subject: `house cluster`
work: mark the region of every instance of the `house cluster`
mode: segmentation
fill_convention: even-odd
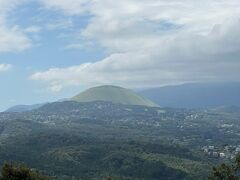
[[[202,149],[204,153],[211,157],[220,158],[230,159],[234,159],[238,153],[239,155],[240,153],[240,145],[227,145],[221,148],[213,146],[214,145],[209,145],[211,146],[204,146]]]

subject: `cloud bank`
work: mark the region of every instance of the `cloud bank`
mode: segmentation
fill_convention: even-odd
[[[59,91],[66,87],[77,86],[85,87],[103,84],[113,84],[122,85],[128,87],[146,87],[195,82],[238,81],[240,76],[240,19],[240,2],[237,0],[204,0],[199,3],[193,0],[175,0],[171,1],[163,0],[125,0],[119,1],[101,0],[74,0],[70,1],[60,0],[42,0],[41,2],[45,8],[51,11],[58,11],[70,18],[75,17],[89,16],[90,18],[86,27],[80,30],[76,39],[82,39],[99,44],[108,54],[105,58],[93,63],[88,62],[65,68],[51,68],[45,71],[33,73],[31,79],[46,83],[52,91]],[[67,47],[82,48],[81,43],[79,41],[76,45],[72,44]]]

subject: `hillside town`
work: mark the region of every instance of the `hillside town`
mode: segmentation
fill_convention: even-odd
[[[235,159],[236,155],[240,153],[240,145],[227,145],[223,147],[218,147],[211,145],[210,146],[206,146],[202,147],[203,152],[208,156],[211,157],[217,158],[228,159],[230,160]]]

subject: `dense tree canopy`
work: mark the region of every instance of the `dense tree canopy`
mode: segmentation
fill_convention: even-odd
[[[240,155],[238,155],[235,160],[234,163],[229,165],[225,164],[221,164],[220,166],[216,167],[213,168],[213,170],[212,175],[208,178],[211,180],[239,180],[240,178]]]
[[[4,164],[1,170],[1,173],[0,180],[43,180],[50,179],[42,175],[38,172],[30,169],[23,165],[15,165],[7,163],[5,164]]]

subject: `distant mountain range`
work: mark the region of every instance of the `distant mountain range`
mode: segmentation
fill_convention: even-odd
[[[59,100],[58,102],[68,101],[87,102],[101,101],[110,102],[118,104],[131,105],[138,105],[152,107],[158,107],[158,105],[152,101],[146,98],[139,95],[135,92],[121,87],[108,85],[103,86],[95,87],[85,90],[87,91],[82,92],[75,96],[69,99],[67,98]],[[32,110],[37,109],[47,103],[41,103],[43,104],[25,105],[19,105],[11,107],[4,112],[23,112]]]
[[[112,86],[108,85],[106,86],[102,86],[91,88],[73,97],[71,100],[79,102],[84,102],[103,101],[122,104],[129,105],[139,105],[151,107],[158,107],[158,105],[152,101],[144,97],[139,95],[135,92],[131,90],[116,86]]]
[[[14,162],[22,162],[49,175],[53,175],[55,179],[99,179],[103,179],[107,175],[117,179],[127,179],[131,180],[138,179],[177,179],[207,179],[209,171],[216,162],[228,160],[201,153],[203,147],[214,146],[217,153],[222,152],[225,144],[235,148],[239,145],[240,110],[239,106],[225,106],[203,109],[192,109],[159,107],[154,103],[130,90],[114,86],[101,86],[89,89],[70,99],[66,99],[51,103],[47,103],[29,106],[16,106],[3,113],[0,113],[0,164],[7,161]],[[173,87],[166,98],[159,99],[159,105],[174,98],[183,98],[179,105],[193,105],[194,100],[189,98],[195,98],[196,103],[206,103],[230,104],[235,101],[225,102],[229,96],[238,97],[237,88],[229,85],[227,90],[222,86],[185,85]],[[158,89],[144,91],[159,94]],[[218,98],[221,103],[217,103],[213,100]],[[234,150],[230,155],[236,155]]]
[[[102,101],[115,103],[119,104],[130,105],[139,105],[151,107],[156,107],[160,106],[164,107],[183,108],[201,108],[232,107],[236,106],[240,107],[240,83],[201,83],[203,84],[197,83],[199,84],[187,84],[181,85],[160,87],[156,88],[146,89],[137,93],[131,90],[116,86],[107,85],[103,86],[95,87],[88,89],[69,99],[62,99],[57,102],[68,101],[87,102]],[[41,104],[27,105],[19,105],[11,107],[5,111],[7,112],[22,112],[37,109],[46,103]]]
[[[153,100],[161,106],[167,107],[190,108],[209,108],[223,106],[240,106],[240,83],[200,83],[196,84],[187,84],[174,86],[170,86],[148,89],[141,91],[140,94],[152,100]]]
[[[18,105],[11,107],[4,112],[22,112],[29,111],[40,108],[40,107],[44,105],[46,103],[42,103],[42,104],[26,105]]]

